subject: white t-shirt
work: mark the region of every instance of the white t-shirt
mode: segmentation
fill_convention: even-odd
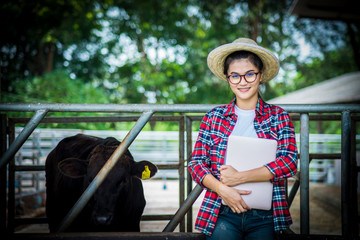
[[[258,137],[255,130],[254,125],[255,113],[255,109],[251,110],[243,110],[239,108],[235,105],[235,113],[237,116],[237,121],[231,135],[247,137],[252,137],[256,138]]]

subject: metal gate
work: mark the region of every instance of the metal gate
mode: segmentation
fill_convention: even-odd
[[[107,163],[92,182],[65,218],[59,229],[60,233],[66,228],[83,208],[120,157],[131,144],[148,121],[179,121],[179,164],[175,166],[161,166],[167,169],[178,169],[179,173],[180,199],[181,206],[174,216],[161,217],[162,220],[171,219],[163,231],[172,232],[180,222],[180,232],[185,232],[185,224],[184,217],[187,212],[187,231],[192,233],[192,221],[191,206],[203,189],[198,185],[193,189],[190,176],[187,177],[187,187],[188,191],[186,201],[184,196],[185,182],[184,171],[186,164],[184,153],[186,144],[186,160],[190,159],[192,149],[191,135],[193,122],[201,120],[202,116],[194,116],[194,113],[205,113],[217,105],[198,105],[194,104],[188,105],[167,105],[129,104],[123,105],[113,104],[23,104],[5,103],[0,105],[1,119],[1,146],[0,173],[0,231],[11,235],[15,224],[12,203],[14,193],[11,178],[17,167],[11,165],[11,161],[18,150],[38,125],[42,122],[51,122],[58,121],[62,122],[115,121],[131,121],[136,119],[136,123],[110,158]],[[356,193],[358,168],[356,164],[356,143],[355,139],[357,122],[359,121],[360,105],[279,105],[291,114],[292,121],[300,121],[300,164],[301,174],[288,196],[290,204],[299,186],[300,186],[301,218],[301,234],[289,235],[285,238],[298,239],[303,236],[311,237],[309,223],[309,162],[313,159],[341,159],[341,165],[342,177],[341,182],[342,234],[339,239],[352,239],[358,235],[357,197]],[[311,120],[318,121],[341,121],[341,154],[309,154],[309,124]],[[141,113],[141,116],[133,116],[123,119],[119,117],[94,117],[44,118],[48,112],[82,112],[105,113]],[[12,129],[17,121],[10,121],[4,112],[36,112],[31,119],[17,119],[18,123],[27,121],[26,126],[15,140]],[[171,114],[171,116],[158,116],[153,114],[165,114]],[[147,220],[153,220],[154,216],[149,216]],[[9,177],[8,193],[6,182]],[[7,197],[9,202],[8,207],[6,203]],[[38,170],[44,170],[41,166]]]

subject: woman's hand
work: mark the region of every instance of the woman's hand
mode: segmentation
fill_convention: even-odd
[[[239,172],[234,168],[230,165],[222,165],[220,168],[220,179],[222,183],[228,186],[236,186],[240,184],[241,184],[240,179],[240,172]]]
[[[241,195],[247,195],[251,193],[251,191],[243,190],[239,190],[225,185],[220,183],[218,187],[217,193],[221,196],[222,200],[229,206],[234,213],[241,213],[251,209],[244,201]]]

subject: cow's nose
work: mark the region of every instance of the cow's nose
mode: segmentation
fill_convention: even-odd
[[[110,215],[106,215],[108,216],[97,216],[95,217],[97,224],[104,225],[108,224],[109,223],[110,223],[112,216]]]

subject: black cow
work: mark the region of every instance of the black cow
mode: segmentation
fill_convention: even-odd
[[[46,191],[47,195],[46,206],[46,213],[48,218],[50,231],[54,232],[72,207],[109,158],[120,143],[114,138],[110,137],[105,139],[79,134],[78,135],[65,138],[51,151],[46,160]],[[139,223],[146,203],[140,178],[144,179],[152,177],[157,171],[157,167],[153,164],[147,161],[135,162],[130,152],[127,150],[117,163],[97,190],[86,206],[72,223],[66,231],[140,231]]]

